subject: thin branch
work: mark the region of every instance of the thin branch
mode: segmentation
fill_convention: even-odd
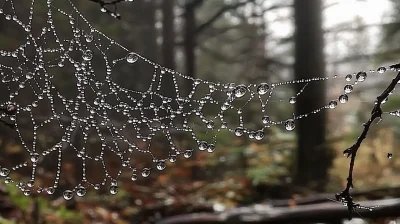
[[[1,107],[0,109],[0,113],[3,113],[7,115],[15,115],[17,111],[17,107],[15,105],[11,105],[11,104],[5,107]],[[15,128],[15,125],[11,123],[5,122],[7,121],[0,120],[0,123],[2,123],[7,126],[13,129]]]
[[[217,20],[226,12],[231,10],[236,9],[247,4],[255,1],[256,0],[252,0],[250,1],[240,2],[234,5],[227,5],[224,7],[223,7],[216,13],[207,21],[200,25],[199,25],[195,31],[195,34],[201,33],[201,32],[212,24]]]
[[[336,200],[342,202],[346,205],[348,209],[349,215],[348,219],[351,220],[353,211],[358,208],[366,208],[359,204],[355,203],[350,193],[350,189],[354,188],[353,181],[353,173],[356,156],[359,149],[363,141],[366,137],[368,133],[369,129],[371,125],[375,119],[382,119],[382,111],[381,104],[389,95],[395,88],[395,87],[400,80],[400,71],[387,88],[383,91],[381,95],[378,96],[374,107],[371,112],[371,117],[367,122],[363,124],[364,128],[362,132],[358,138],[355,144],[354,144],[343,152],[348,157],[350,157],[350,164],[346,188],[340,193],[336,194]],[[389,66],[390,69],[398,71],[400,64]]]
[[[94,2],[99,4],[101,8],[105,10],[105,12],[112,16],[112,17],[116,18],[120,20],[121,18],[120,14],[117,11],[117,5],[122,2],[129,1],[127,0],[112,0],[108,2],[107,2],[104,0],[90,0],[88,1]],[[111,10],[106,7],[107,6],[110,5],[115,9]],[[132,3],[135,0],[131,0]]]

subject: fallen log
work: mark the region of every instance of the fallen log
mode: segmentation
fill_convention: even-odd
[[[309,205],[304,205],[289,207],[274,207],[269,204],[260,204],[244,207],[236,208],[220,213],[199,213],[175,216],[156,222],[158,224],[177,224],[202,223],[206,224],[229,223],[309,223],[317,222],[328,223],[339,223],[348,218],[348,213],[347,208],[340,203],[330,202],[326,202],[324,203]],[[367,209],[359,209],[355,214],[354,218],[368,218],[373,219],[385,217],[396,217],[400,216],[400,199],[387,199],[383,200],[366,201],[359,204],[369,207],[380,206],[375,208],[371,211]]]

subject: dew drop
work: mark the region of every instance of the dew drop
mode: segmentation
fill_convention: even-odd
[[[111,186],[109,190],[112,195],[114,195],[118,193],[118,186]]]
[[[208,145],[207,142],[203,141],[201,142],[200,142],[198,146],[199,148],[199,150],[203,151],[207,149]]]
[[[0,176],[5,177],[9,175],[10,171],[9,169],[5,168],[1,168],[0,172]]]
[[[379,67],[377,70],[377,72],[381,74],[385,72],[386,72],[386,67]]]
[[[160,170],[164,170],[166,167],[166,163],[163,161],[161,161],[157,163],[157,169]]]
[[[144,177],[148,177],[150,174],[150,169],[148,168],[143,168],[142,172],[142,176]]]
[[[30,72],[26,74],[26,79],[32,79],[33,78],[33,74]]]
[[[247,89],[245,85],[240,85],[236,87],[234,91],[234,93],[235,97],[240,98],[244,96],[246,94],[247,90]]]
[[[132,53],[129,53],[126,57],[126,61],[129,63],[135,63],[138,59],[138,57],[136,53],[130,52]]]
[[[362,71],[360,72],[358,72],[356,76],[357,81],[362,82],[366,79],[367,75],[366,72]]]
[[[85,37],[86,42],[88,42],[89,43],[93,41],[93,39],[94,39],[92,34],[87,34]]]
[[[348,102],[348,96],[345,94],[341,95],[339,98],[339,102],[343,104]]]
[[[296,97],[291,97],[289,100],[290,105],[291,104],[295,104],[296,102]]]
[[[138,177],[137,178],[137,174],[133,173],[135,174],[132,174],[131,179],[132,181],[136,181]]]
[[[37,153],[32,153],[31,156],[31,160],[33,163],[37,163],[39,159],[39,154]]]
[[[387,157],[388,159],[392,159],[393,158],[393,154],[391,153],[387,153]]]
[[[295,123],[293,119],[289,119],[285,122],[285,126],[286,130],[291,131],[295,129]]]
[[[171,155],[170,157],[169,155],[169,161],[172,163],[176,162],[177,158],[175,155]]]
[[[83,53],[82,57],[85,61],[89,61],[92,60],[93,56],[93,54],[91,50],[87,50]]]
[[[192,155],[192,150],[186,150],[184,153],[184,157],[186,158],[190,158]]]
[[[352,92],[353,90],[353,86],[349,84],[344,87],[344,92],[347,94]]]
[[[85,188],[81,186],[77,189],[76,193],[77,195],[77,196],[81,197],[85,196],[86,192],[87,192]]]
[[[213,144],[209,144],[207,148],[207,150],[209,153],[213,153],[215,150],[215,145]]]
[[[48,187],[46,191],[47,193],[47,194],[51,195],[55,193],[55,189],[53,187],[49,187],[49,189]]]
[[[259,95],[263,95],[267,93],[269,89],[269,85],[266,83],[261,83],[259,86],[258,84],[257,91]]]
[[[351,81],[352,77],[352,76],[353,75],[349,74],[345,76],[345,80],[347,81]]]
[[[213,129],[214,127],[214,122],[213,121],[209,121],[207,124],[207,128],[209,129]]]
[[[5,177],[4,182],[7,184],[11,183],[12,181],[11,177]]]
[[[263,115],[262,122],[264,124],[268,124],[270,121],[270,117],[266,115],[264,117]]]
[[[261,131],[257,131],[255,135],[255,139],[258,140],[262,140],[264,137],[264,132],[260,130]]]
[[[66,200],[71,200],[73,197],[73,192],[70,190],[65,190],[63,193],[63,198]]]
[[[236,136],[240,137],[241,136],[245,133],[244,132],[243,128],[239,127],[237,128],[236,128],[234,132]]]
[[[337,101],[333,100],[331,102],[330,100],[329,107],[331,109],[332,109],[336,108],[337,104]]]

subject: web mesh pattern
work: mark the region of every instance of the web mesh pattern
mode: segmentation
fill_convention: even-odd
[[[40,27],[33,27],[36,4],[34,0],[29,1],[28,20],[21,19],[13,0],[3,0],[0,6],[0,17],[4,18],[7,24],[20,27],[21,34],[26,37],[21,45],[14,49],[0,49],[0,73],[2,94],[0,104],[2,111],[0,117],[4,125],[14,130],[18,140],[28,155],[28,159],[12,165],[7,162],[1,164],[1,176],[5,178],[5,183],[14,183],[28,196],[32,190],[53,194],[63,180],[63,174],[67,179],[69,174],[63,173],[63,162],[68,161],[67,150],[81,159],[80,169],[71,175],[81,175],[81,182],[62,192],[66,200],[71,199],[75,195],[84,196],[89,188],[99,189],[110,182],[109,192],[115,195],[118,191],[118,180],[123,172],[129,172],[134,182],[139,176],[148,177],[152,169],[165,170],[167,161],[175,162],[178,156],[190,158],[194,150],[207,151],[211,153],[216,149],[216,135],[222,131],[229,131],[234,136],[245,136],[257,140],[264,139],[266,130],[272,126],[280,125],[289,131],[295,130],[295,121],[323,110],[336,108],[339,103],[346,103],[355,85],[365,80],[367,76],[375,71],[363,71],[348,75],[273,83],[264,83],[252,84],[219,83],[193,78],[162,66],[122,46],[92,26],[70,0],[56,1],[48,0],[45,6],[47,17]],[[285,119],[275,120],[268,115],[267,106],[279,87],[294,84],[303,85],[303,89],[285,101],[293,105],[310,83],[322,82],[329,79],[343,79],[347,82],[341,95],[307,114],[294,115]],[[142,86],[137,90],[124,85],[124,75],[134,75],[129,72],[138,70],[152,79],[147,86]],[[55,170],[54,182],[46,185],[35,182],[35,175],[42,169],[41,164],[46,159],[52,159],[54,166],[45,168]],[[243,114],[250,102],[258,102],[259,128],[246,126]],[[97,172],[104,172],[104,178],[96,182],[90,180],[90,175],[86,168],[89,163],[99,163],[102,170]],[[152,152],[152,140],[158,136],[163,136],[170,146],[161,153]],[[31,177],[27,182],[19,182],[12,179],[9,174],[20,169],[28,169]],[[191,138],[197,147],[189,148],[178,144],[174,136],[177,132]],[[173,77],[173,89],[168,97],[160,93],[164,77]],[[134,166],[140,161],[135,161],[135,154],[144,154],[150,157],[152,164],[145,166]],[[70,28],[70,33],[61,35],[56,26],[59,21],[66,21]],[[182,79],[193,86],[188,94],[181,91]],[[107,161],[110,156],[116,157],[121,162],[111,168]],[[197,135],[201,132],[212,136],[213,141],[205,141]],[[40,143],[44,136],[52,137],[46,144]],[[110,51],[118,52],[119,57],[109,56]],[[119,69],[120,65],[133,69],[126,71]],[[381,67],[377,71],[382,74],[387,68]],[[235,121],[230,117],[234,113]],[[64,81],[66,86],[60,86]]]

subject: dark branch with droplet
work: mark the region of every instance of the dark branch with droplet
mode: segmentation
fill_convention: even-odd
[[[99,4],[102,10],[107,13],[111,16],[120,20],[121,19],[121,15],[117,12],[118,6],[118,4],[124,2],[128,1],[132,2],[135,0],[114,0],[110,1],[100,0],[88,0]],[[112,8],[113,9],[109,9],[108,6],[111,6]]]
[[[395,88],[395,87],[400,80],[400,71],[387,88],[383,91],[381,95],[378,96],[376,102],[375,100],[375,105],[371,112],[371,117],[367,122],[363,124],[364,128],[362,132],[358,138],[355,144],[354,144],[343,152],[345,156],[350,157],[350,164],[346,188],[340,193],[335,196],[336,200],[342,202],[348,208],[349,214],[349,220],[350,220],[355,209],[366,209],[373,210],[370,208],[364,207],[354,202],[352,197],[350,193],[350,189],[354,188],[353,183],[353,173],[355,160],[358,151],[363,141],[366,137],[368,133],[369,129],[371,125],[375,119],[382,120],[382,110],[381,106],[383,101],[386,99]],[[400,63],[388,67],[395,71],[399,71],[400,67]]]
[[[13,115],[15,115],[17,112],[17,106],[11,104],[9,105],[8,105],[4,107],[0,107],[0,112],[10,116]],[[15,125],[11,123],[5,122],[7,121],[0,120],[0,123],[2,123],[7,126],[13,129],[15,128]]]

